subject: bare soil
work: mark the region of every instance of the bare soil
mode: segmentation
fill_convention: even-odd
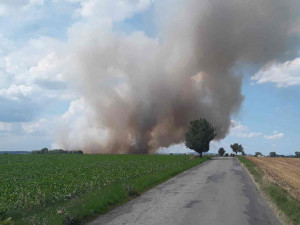
[[[300,201],[300,158],[284,158],[250,157],[246,157],[255,163],[259,168],[263,169],[268,179],[278,184],[284,188]]]

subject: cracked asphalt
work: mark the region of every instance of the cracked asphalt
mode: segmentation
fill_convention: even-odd
[[[144,193],[140,196],[104,215],[100,216],[88,225],[193,225],[241,225],[245,224],[256,225],[277,225],[281,224],[258,191],[247,173],[240,164],[236,158],[215,158],[176,176],[167,181]]]

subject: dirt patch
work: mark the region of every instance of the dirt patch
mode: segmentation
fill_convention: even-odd
[[[299,200],[300,200],[300,158],[274,158],[260,157],[262,158],[256,157],[246,157],[255,163],[259,168],[263,169],[268,179],[278,184],[284,188]]]

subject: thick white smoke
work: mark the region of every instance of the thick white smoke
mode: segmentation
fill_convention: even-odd
[[[100,153],[151,153],[161,147],[165,147],[182,142],[189,122],[198,118],[207,118],[217,129],[218,139],[224,138],[228,132],[232,114],[238,112],[243,99],[241,92],[241,75],[235,73],[238,64],[248,64],[262,66],[270,61],[282,56],[290,49],[288,42],[297,18],[298,1],[289,0],[166,0],[154,3],[159,23],[159,35],[156,39],[147,37],[144,33],[123,34],[113,31],[111,24],[105,25],[90,21],[74,26],[70,32],[70,63],[66,65],[67,75],[82,96],[77,102],[73,102],[69,110],[64,116],[64,121],[59,132],[58,143],[68,149],[82,149],[87,152]],[[69,119],[79,113],[74,120]]]

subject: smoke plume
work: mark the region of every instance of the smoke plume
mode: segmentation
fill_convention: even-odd
[[[72,103],[69,110],[64,116],[64,120],[58,140],[61,146],[70,149],[80,149],[92,153],[151,153],[162,147],[167,147],[182,142],[190,121],[200,118],[207,118],[217,129],[217,140],[225,137],[229,129],[232,114],[237,113],[243,100],[241,92],[242,75],[237,73],[242,66],[262,66],[283,56],[292,49],[289,41],[298,17],[299,5],[298,0],[166,0],[153,2],[158,23],[158,38],[147,37],[142,31],[128,34],[113,31],[112,25],[99,23],[94,19],[74,26],[70,31],[69,45],[70,49],[70,62],[67,66],[67,76],[83,97]]]

